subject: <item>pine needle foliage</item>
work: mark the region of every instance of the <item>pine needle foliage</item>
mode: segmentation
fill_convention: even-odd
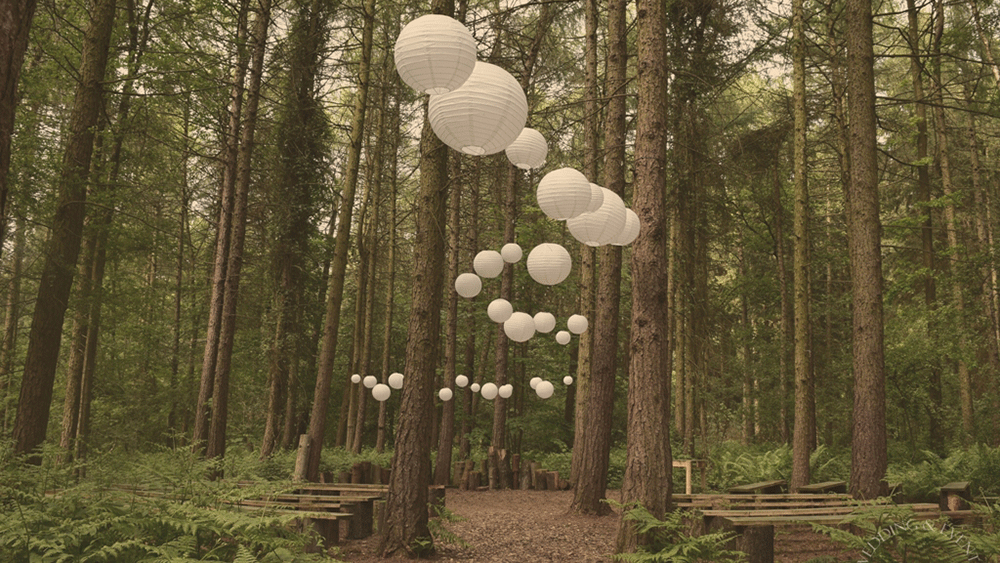
[[[639,551],[635,553],[621,553],[613,556],[613,560],[625,563],[685,563],[708,562],[735,562],[744,561],[746,556],[741,552],[727,549],[726,544],[735,536],[729,532],[710,533],[699,535],[692,535],[688,532],[690,511],[677,510],[669,512],[662,520],[655,517],[640,503],[627,507],[613,501],[608,502],[620,509],[625,509],[624,519],[634,523],[639,534],[650,539],[648,543],[639,547]]]

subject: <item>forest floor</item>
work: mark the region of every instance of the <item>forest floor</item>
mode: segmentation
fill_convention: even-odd
[[[438,542],[436,555],[429,560],[442,562],[455,561],[482,563],[594,563],[611,561],[619,518],[617,513],[601,517],[579,515],[567,512],[574,496],[572,491],[464,491],[449,488],[446,494],[446,508],[463,520],[445,523],[445,528],[465,542],[465,546]],[[857,561],[858,556],[805,527],[776,529],[775,540],[775,562],[780,563],[797,563],[817,559],[827,563],[839,561]],[[381,559],[375,555],[378,539],[374,536],[364,540],[342,540],[337,558],[348,563],[372,563],[390,561],[411,561],[405,558]],[[618,491],[608,491],[608,498],[618,500]]]

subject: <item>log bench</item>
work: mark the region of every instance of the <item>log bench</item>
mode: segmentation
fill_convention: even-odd
[[[735,486],[729,489],[729,494],[779,494],[785,492],[786,480],[774,480],[772,481],[765,481],[743,485]]]
[[[826,493],[838,493],[843,494],[847,492],[847,485],[846,481],[827,481],[818,483],[804,485],[797,488],[796,492],[809,494]]]
[[[971,499],[971,491],[970,482],[951,482],[941,487],[939,493],[939,507],[941,511],[948,511],[965,510],[970,507]]]

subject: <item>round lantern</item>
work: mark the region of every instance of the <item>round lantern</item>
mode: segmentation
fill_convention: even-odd
[[[518,136],[505,150],[507,156],[511,163],[521,169],[527,170],[543,166],[547,155],[547,144],[543,135],[534,129],[525,127]]]
[[[397,372],[393,372],[387,379],[387,382],[390,387],[394,389],[401,389],[403,385],[403,374]]]
[[[458,387],[463,388],[467,386],[469,382],[468,377],[464,375],[457,375],[455,379],[455,383]]]
[[[494,300],[488,305],[487,312],[490,319],[497,323],[503,323],[509,319],[513,313],[513,307],[507,300],[500,298]]]
[[[555,337],[558,344],[564,345],[568,344],[571,340],[571,334],[567,331],[558,331]]]
[[[520,246],[515,243],[509,243],[502,246],[500,253],[504,261],[508,263],[515,263],[521,260],[523,252]]]
[[[404,82],[421,93],[443,94],[459,88],[471,75],[476,64],[477,48],[476,40],[468,29],[455,19],[442,15],[432,14],[417,18],[404,27],[397,38],[394,49],[394,58],[397,71]]]
[[[537,386],[542,380],[542,378],[535,376],[537,377],[533,377],[529,382],[529,385],[531,389],[535,390]]]
[[[382,402],[386,400],[390,397],[391,393],[390,387],[387,385],[379,383],[372,387],[372,395],[377,401]]]
[[[572,235],[581,242],[589,246],[601,246],[615,241],[625,225],[626,221],[626,208],[620,197],[612,191],[602,188],[604,193],[602,206],[596,211],[582,214],[567,220],[567,225]]]
[[[568,219],[586,211],[591,201],[592,193],[590,183],[582,173],[572,168],[562,168],[548,173],[540,180],[536,193],[537,202],[542,211],[550,218],[558,220]]]
[[[476,273],[480,276],[488,278],[495,278],[503,271],[504,261],[502,256],[499,252],[492,250],[483,250],[476,255],[473,261],[473,267]]]
[[[482,281],[476,274],[470,273],[465,273],[458,275],[455,281],[455,288],[457,293],[461,296],[467,298],[472,298],[479,294],[482,288]]]
[[[572,376],[571,376],[566,375],[563,379],[563,383],[568,386],[572,384],[574,380]]]
[[[637,237],[640,231],[640,221],[636,213],[630,209],[626,209],[626,221],[624,227],[615,240],[610,243],[614,245],[623,246],[631,244]]]
[[[539,397],[543,399],[547,399],[552,396],[554,391],[554,387],[552,383],[548,381],[541,381],[535,388],[536,393]]]
[[[525,342],[535,335],[535,327],[533,317],[527,313],[521,312],[514,312],[503,324],[504,333],[512,340],[516,342]]]
[[[494,383],[490,382],[482,385],[481,389],[481,393],[484,399],[489,400],[495,399],[499,392],[498,388]]]
[[[499,397],[506,399],[511,397],[513,392],[513,388],[511,384],[506,384],[499,387],[498,392]]]
[[[433,130],[442,142],[460,152],[476,156],[493,154],[502,151],[516,139],[524,127],[528,112],[527,98],[519,83],[510,73],[495,65],[478,61],[472,73],[460,87],[448,93],[430,96],[427,116]]]
[[[556,323],[556,319],[553,314],[546,312],[540,312],[535,314],[533,318],[535,325],[535,330],[542,333],[548,333],[555,328]]]
[[[589,325],[587,318],[582,315],[576,314],[570,316],[567,322],[567,327],[569,331],[575,334],[581,334],[586,331]]]
[[[356,384],[360,382],[361,382],[362,377],[358,374],[353,374],[351,377],[351,382]]]
[[[371,389],[375,387],[378,383],[378,379],[372,375],[364,376],[363,383],[365,387]]]
[[[537,282],[544,285],[554,285],[563,281],[570,273],[572,266],[572,260],[568,251],[560,245],[552,243],[542,243],[530,251],[526,261],[526,265],[530,276]]]
[[[440,399],[445,402],[450,401],[453,397],[453,391],[447,387],[440,389],[438,394]]]
[[[594,183],[591,183],[591,198],[586,210],[586,212],[593,212],[598,210],[604,202],[604,188]]]
[[[479,392],[481,388],[479,384],[478,383],[474,383],[470,386],[470,390],[474,393],[478,393]]]

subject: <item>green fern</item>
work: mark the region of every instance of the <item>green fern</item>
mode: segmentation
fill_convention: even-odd
[[[735,536],[727,532],[691,535],[687,532],[688,523],[684,520],[689,513],[685,511],[671,511],[662,520],[653,516],[644,506],[637,504],[627,507],[613,501],[608,501],[612,505],[624,510],[624,519],[634,523],[637,533],[650,539],[648,543],[639,547],[639,551],[635,553],[622,553],[614,555],[613,560],[628,563],[691,563],[700,561],[723,562],[734,562],[743,561],[745,556],[742,552],[726,549],[726,544]]]

